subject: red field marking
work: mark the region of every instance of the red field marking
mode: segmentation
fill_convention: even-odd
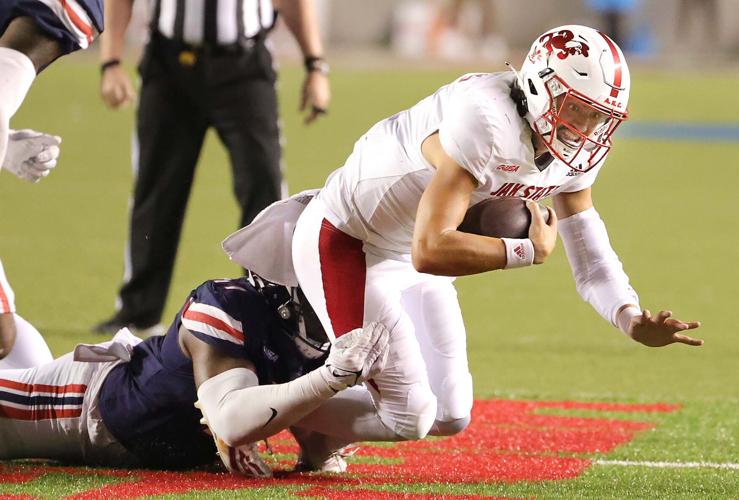
[[[46,473],[47,473],[46,469],[38,468],[40,469],[31,470],[3,471],[0,468],[0,484],[23,484],[29,482]]]
[[[394,493],[390,492],[364,489],[346,490],[332,489],[318,486],[309,488],[296,494],[299,496],[307,496],[318,497],[330,500],[403,500],[426,499],[439,498],[440,495],[401,493]],[[446,494],[441,498],[452,500],[466,500],[477,499],[500,500],[519,500],[508,497],[496,497],[473,495],[450,495]]]
[[[350,465],[350,475],[290,474],[292,464],[282,460],[276,467],[275,478],[267,480],[252,480],[223,473],[205,472],[167,472],[138,470],[130,471],[103,469],[88,470],[62,467],[41,467],[30,469],[0,465],[0,482],[25,483],[45,473],[95,474],[119,477],[125,480],[68,497],[78,499],[109,498],[130,498],[150,495],[183,493],[193,491],[253,489],[269,486],[284,487],[295,495],[342,499],[397,498],[430,498],[430,495],[412,495],[366,489],[367,485],[393,485],[419,483],[489,483],[572,479],[582,474],[592,464],[589,458],[571,455],[609,452],[633,439],[637,433],[653,427],[652,422],[536,414],[541,409],[583,410],[634,413],[662,413],[677,411],[680,406],[661,404],[584,403],[571,401],[548,402],[492,400],[475,402],[472,425],[460,435],[441,439],[399,443],[387,448],[364,443],[357,454],[359,461]],[[297,454],[299,450],[289,433],[283,432],[269,440],[274,453]],[[394,463],[367,463],[374,459],[392,459]],[[477,498],[470,496],[445,496],[449,498]]]

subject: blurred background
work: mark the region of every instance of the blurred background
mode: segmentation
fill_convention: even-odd
[[[600,29],[612,36],[631,57],[629,61],[639,60],[680,67],[695,62],[723,64],[736,61],[739,54],[739,4],[734,0],[560,0],[543,2],[538,0],[372,0],[316,0],[322,34],[331,55],[343,55],[361,65],[366,61],[351,54],[375,52],[384,59],[388,57],[414,61],[443,60],[450,63],[479,62],[499,63],[504,59],[527,51],[535,36],[552,27],[564,24],[582,24]],[[272,37],[277,53],[298,56],[293,42],[285,33],[284,26],[279,25]],[[136,22],[138,29],[130,31],[129,42],[134,46],[143,42],[147,3],[138,1]]]

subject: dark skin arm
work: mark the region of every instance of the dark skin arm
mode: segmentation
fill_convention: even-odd
[[[31,60],[37,73],[50,64],[56,59],[62,55],[62,50],[58,42],[41,30],[30,17],[20,17],[12,20],[0,38],[0,47],[15,50],[24,54]],[[0,314],[0,360],[8,355],[14,344],[16,336],[15,318],[11,312],[6,314]],[[0,155],[4,155],[4,151]]]
[[[229,370],[236,368],[246,368],[256,373],[255,367],[250,361],[243,359],[231,357],[224,354],[210,345],[198,339],[188,330],[181,326],[179,333],[179,344],[184,354],[192,360],[193,370],[196,386],[199,388],[202,383],[211,378]]]
[[[20,17],[12,20],[6,30],[0,37],[0,47],[12,49],[20,52],[26,55],[33,63],[37,73],[50,64],[56,59],[62,55],[62,49],[58,42],[49,36],[37,26],[35,22],[29,17]]]
[[[0,314],[0,359],[5,358],[10,352],[14,344],[16,336],[16,329],[14,317],[13,313],[7,313],[3,314]]]

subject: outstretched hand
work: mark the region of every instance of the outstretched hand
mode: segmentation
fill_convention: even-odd
[[[686,322],[671,318],[673,312],[669,311],[661,311],[654,317],[649,310],[644,309],[641,316],[636,316],[632,319],[627,333],[636,341],[650,347],[660,347],[675,343],[681,343],[692,346],[701,346],[705,342],[701,339],[693,338],[680,332],[695,329],[700,327],[700,322]]]

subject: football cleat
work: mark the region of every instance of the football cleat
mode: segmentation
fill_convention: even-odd
[[[342,473],[347,471],[347,463],[345,458],[351,456],[357,452],[359,447],[351,445],[336,448],[338,442],[323,434],[298,428],[291,427],[290,430],[300,447],[300,454],[294,470],[296,472],[319,472]]]
[[[328,458],[317,464],[313,464],[306,459],[302,453],[299,457],[294,470],[296,472],[315,472],[342,473],[347,471],[347,464],[345,457],[354,453],[351,453],[346,455],[342,453],[342,449],[331,453]]]
[[[207,418],[203,412],[203,418],[199,421],[202,425],[207,426],[209,432],[213,438],[217,449],[217,454],[228,471],[231,473],[253,478],[268,478],[272,477],[272,471],[269,465],[263,461],[258,452],[256,443],[250,443],[245,445],[235,446],[231,446],[218,437],[209,426]],[[198,401],[193,405],[202,412],[201,404]]]

